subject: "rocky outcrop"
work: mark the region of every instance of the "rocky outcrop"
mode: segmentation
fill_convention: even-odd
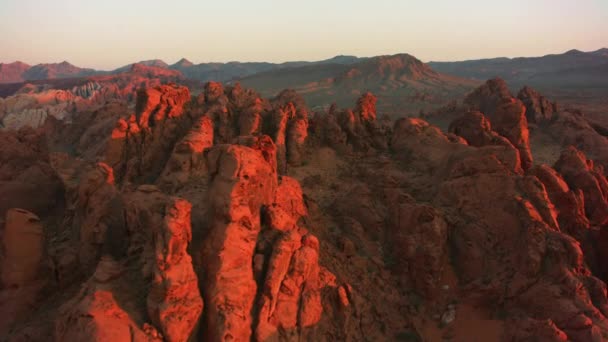
[[[315,115],[313,123],[314,127],[313,131],[317,139],[321,144],[325,144],[335,149],[340,150],[350,149],[360,152],[365,152],[373,150],[383,151],[388,149],[388,144],[391,134],[391,127],[383,121],[377,119],[377,114],[376,105],[377,99],[371,92],[366,92],[358,99],[354,110],[339,110],[333,104],[326,115]]]
[[[580,241],[582,240],[586,230],[590,228],[590,223],[585,213],[585,209],[584,196],[581,190],[571,190],[569,186],[563,178],[561,174],[549,166],[544,164],[535,166],[528,172],[538,178],[543,184],[554,207],[556,217],[560,228],[570,235],[575,237]]]
[[[501,303],[509,310],[523,310],[532,319],[551,319],[570,339],[583,341],[600,332],[607,333],[608,323],[603,315],[597,315],[597,307],[588,299],[592,289],[584,285],[590,274],[583,261],[583,256],[578,242],[571,237],[555,230],[551,215],[543,211],[552,206],[542,183],[520,176],[505,168],[479,169],[471,165],[483,163],[483,155],[479,154],[467,159],[455,160],[446,167],[451,170],[439,187],[434,203],[451,211],[446,220],[455,226],[451,237],[452,259],[460,281],[473,290],[483,292],[485,299]],[[580,284],[580,291],[562,297],[556,302],[550,298],[548,288],[566,292],[572,284]],[[503,253],[503,251],[520,249],[521,253]],[[494,205],[485,205],[490,199]],[[465,174],[455,170],[468,170]],[[571,317],[581,317],[574,322]],[[470,164],[470,167],[464,167],[463,163]],[[594,322],[582,324],[578,322]]]
[[[304,145],[308,136],[308,110],[302,98],[294,90],[284,90],[273,99],[271,101],[273,108],[271,116],[273,130],[272,135],[276,144],[278,157],[277,161],[280,174],[284,174],[288,164],[292,166],[300,166],[303,160]]]
[[[563,150],[559,159],[554,166],[556,170],[562,174],[565,180],[572,189],[576,191],[581,190],[583,195],[585,211],[587,216],[593,224],[603,225],[608,223],[608,182],[601,167],[599,168],[594,165],[593,161],[587,159],[585,155],[573,147],[569,147]]]
[[[274,196],[273,203],[265,208],[265,220],[269,225],[271,229],[286,232],[297,228],[298,220],[302,217],[307,215],[307,209],[303,199],[303,194],[302,189],[298,181],[290,177],[282,176],[279,179],[279,184]]]
[[[147,308],[152,321],[160,328],[166,341],[187,341],[195,333],[202,310],[203,304],[198,287],[198,281],[193,269],[191,257],[186,250],[192,237],[190,218],[191,204],[183,199],[174,198],[169,200],[165,209],[165,216],[164,221],[160,226],[161,230],[153,231],[155,246],[154,278],[147,299]]]
[[[557,105],[551,102],[546,98],[530,87],[526,86],[518,92],[517,98],[526,106],[526,116],[529,123],[541,124],[551,121],[554,115],[558,110]]]
[[[487,119],[481,112],[475,111],[469,111],[464,114],[450,123],[448,131],[465,139],[469,145],[479,147],[489,145],[494,145],[513,146],[508,140],[492,130],[490,122]]]
[[[127,235],[123,212],[124,206],[120,195],[114,184],[114,176],[113,171],[107,164],[100,163],[85,175],[81,181],[77,193],[77,197],[75,205],[75,214],[73,229],[78,237],[78,257],[81,269],[86,274],[92,271],[104,252],[109,252],[110,244],[123,245],[129,242],[124,240]],[[126,247],[116,246],[114,253],[117,258],[121,257]]]
[[[93,276],[83,287],[80,292],[61,307],[55,323],[54,336],[55,340],[68,341],[136,341],[140,342],[163,341],[162,335],[155,328],[148,324],[138,325],[132,317],[132,312],[126,310],[119,304],[117,297],[121,294],[118,285],[118,280],[124,272],[123,267],[111,258],[104,258],[97,267]]]
[[[42,126],[48,120],[55,119],[68,125],[73,121],[79,121],[82,114],[90,111],[94,111],[106,105],[107,102],[120,101],[127,103],[132,102],[136,97],[137,90],[141,88],[152,88],[168,81],[174,81],[180,77],[170,74],[141,73],[133,69],[132,71],[111,76],[101,76],[63,80],[48,81],[43,84],[24,84],[15,92],[9,94],[0,104],[0,129],[18,129],[25,126],[36,128]]]
[[[159,176],[171,154],[175,144],[188,130],[193,119],[185,114],[184,106],[190,99],[189,90],[185,87],[173,85],[165,85],[153,88],[148,88],[138,91],[136,114],[127,119],[120,119],[111,135],[106,154],[106,161],[115,170],[118,181],[134,181],[138,179],[148,182],[153,182]]]
[[[49,157],[44,135],[42,133],[29,128],[24,128],[18,131],[8,132],[0,132],[0,218],[10,208],[21,208],[35,213],[44,218],[52,211],[63,206],[64,202],[64,193],[63,184],[50,164]]]
[[[277,186],[276,163],[271,157],[275,152],[275,147],[270,139],[265,139],[260,149],[234,145],[220,145],[212,149],[208,154],[209,171],[213,176],[209,196],[211,203],[211,231],[203,255],[206,264],[204,270],[208,280],[205,284],[205,297],[208,334],[207,338],[214,340],[232,339],[237,340],[248,340],[251,335],[251,313],[257,290],[251,264],[258,235],[261,229],[260,213],[262,206],[272,204]]]
[[[320,291],[326,284],[321,284],[320,276],[319,257],[319,243],[317,238],[309,234],[301,236],[295,229],[282,235],[273,247],[272,253],[268,262],[268,268],[263,288],[255,337],[257,341],[265,341],[283,331],[282,338],[297,338],[298,334],[297,329],[301,331],[310,328],[320,321],[323,310]]]
[[[206,167],[204,156],[204,152],[213,146],[214,129],[212,121],[208,116],[203,116],[197,120],[186,136],[176,144],[163,172],[160,177],[159,183],[163,188],[167,188],[173,191],[187,184],[189,179],[194,178],[199,178],[205,175]]]
[[[489,120],[494,130],[498,133],[506,138],[519,150],[520,154],[522,168],[526,170],[532,166],[532,156],[530,148],[528,124],[526,116],[526,108],[522,102],[512,96],[503,80],[497,78],[488,81],[465,98],[464,104],[475,110],[482,112]]]
[[[393,258],[393,272],[400,275],[406,285],[409,280],[409,286],[424,297],[430,299],[437,295],[440,285],[439,281],[446,263],[448,236],[448,226],[440,212],[431,206],[419,204],[397,198],[391,198],[388,203],[389,211],[389,227],[386,235],[390,243],[390,253]]]
[[[327,281],[328,277],[319,274],[330,274],[319,265],[319,241],[299,224],[299,219],[307,213],[299,183],[293,179],[285,176],[278,178],[275,147],[269,137],[263,136],[247,146],[221,145],[213,147],[208,154],[209,170],[212,176],[209,194],[211,202],[211,231],[204,246],[202,258],[205,262],[202,271],[206,280],[204,292],[206,296],[207,338],[245,340],[292,339],[308,335],[310,328],[320,321],[323,310],[321,291],[324,287],[336,285]]]
[[[0,259],[0,314],[3,318],[0,324],[0,334],[5,335],[13,322],[24,318],[27,313],[34,309],[41,291],[48,284],[50,266],[46,250],[46,239],[44,230],[40,219],[34,214],[25,210],[12,208],[7,211],[4,226],[1,232]]]
[[[53,286],[43,287],[44,292],[20,293],[19,300],[28,300],[27,315],[12,321],[8,339],[183,341],[194,339],[275,341],[294,340],[481,340],[544,338],[558,340],[586,341],[608,339],[608,303],[603,262],[608,239],[602,214],[608,188],[603,168],[572,148],[566,150],[554,168],[542,164],[523,170],[521,154],[524,132],[518,104],[496,80],[472,93],[467,108],[454,108],[459,115],[447,133],[419,118],[403,118],[388,129],[376,109],[376,97],[365,93],[352,111],[332,109],[310,117],[297,94],[288,91],[269,102],[237,85],[225,87],[213,83],[192,103],[183,88],[172,85],[141,91],[135,116],[125,117],[126,105],[85,114],[58,140],[61,123],[52,130],[45,126],[50,142],[79,147],[83,161],[64,153],[53,154],[52,162],[71,196],[66,210],[52,203],[41,217],[48,240],[28,242],[28,246],[48,245],[52,272],[29,273],[27,284],[38,286],[53,274]],[[25,130],[3,137],[9,147],[0,146],[0,174],[12,180],[31,168],[48,166],[42,135],[39,142]],[[47,259],[19,246],[20,237],[5,250],[29,251],[18,270],[44,267]],[[105,150],[107,163],[92,164],[101,149],[92,145],[104,133],[112,136]],[[116,130],[108,125],[122,111]],[[15,307],[2,300],[0,312]],[[560,112],[553,114],[549,126],[560,120]],[[483,332],[469,328],[474,324],[484,324]]]

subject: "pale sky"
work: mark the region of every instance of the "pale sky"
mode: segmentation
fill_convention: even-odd
[[[193,62],[260,61],[279,62],[297,60],[320,60],[340,54],[367,56],[407,52],[425,61],[472,59],[505,56],[533,56],[563,52],[575,48],[586,52],[608,46],[608,0],[298,0],[197,0],[0,0],[0,62],[22,61],[30,64],[67,61],[79,66],[101,69],[112,69],[135,61],[159,58],[170,64],[185,56]]]

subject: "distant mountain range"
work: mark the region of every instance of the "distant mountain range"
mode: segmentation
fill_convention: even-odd
[[[462,96],[486,79],[497,77],[504,78],[514,91],[527,84],[548,93],[565,88],[568,92],[581,90],[603,91],[608,88],[608,48],[590,52],[571,50],[566,53],[527,58],[503,58],[485,59],[456,62],[436,62],[424,63],[409,54],[361,58],[353,56],[338,56],[325,60],[312,62],[300,61],[281,63],[253,62],[205,63],[195,64],[184,58],[171,65],[161,60],[147,60],[127,65],[111,71],[102,71],[77,67],[67,62],[31,66],[20,62],[0,64],[0,83],[11,83],[38,82],[49,79],[74,79],[134,72],[139,75],[153,77],[169,77],[190,82],[216,81],[230,83],[238,81],[266,96],[274,96],[284,89],[290,88],[298,91],[311,107],[324,107],[334,103],[343,107],[350,107],[362,92],[371,91],[379,97],[379,109],[390,115],[414,115],[421,111],[432,110]],[[18,84],[10,84],[6,94],[18,88]]]
[[[203,63],[195,64],[183,58],[172,66],[159,59],[142,61],[135,63],[129,64],[111,71],[104,71],[77,67],[66,61],[59,63],[39,64],[32,66],[18,61],[11,63],[0,63],[0,83],[18,83],[37,80],[83,77],[97,75],[117,74],[130,71],[133,65],[137,64],[151,67],[175,70],[181,72],[185,77],[205,82],[213,80],[223,82],[244,77],[261,72],[308,65],[329,64],[350,64],[362,59],[354,56],[337,56],[330,59],[313,62],[298,61],[281,63],[253,62]]]
[[[317,81],[322,77],[335,78],[337,72],[346,70],[351,65],[383,57],[360,58],[353,56],[337,56],[332,58],[314,62],[298,61],[281,63],[253,62],[205,63],[195,64],[184,58],[171,65],[161,60],[146,60],[124,66],[111,71],[103,71],[77,67],[65,61],[60,63],[40,64],[31,66],[21,62],[7,63],[0,63],[0,83],[17,83],[33,80],[84,77],[94,75],[114,74],[129,71],[134,64],[179,71],[187,78],[204,82],[213,80],[223,82],[247,78],[255,74],[258,79],[266,79],[275,82],[277,77],[285,77],[277,82],[287,87],[293,87],[293,82],[299,84]],[[608,86],[608,49],[604,48],[596,51],[586,52],[571,50],[562,54],[555,54],[538,57],[500,58],[485,59],[451,62],[430,62],[426,64],[437,72],[480,81],[495,77],[501,77],[511,84],[519,85],[530,82],[534,85],[545,82],[557,83],[566,87],[571,85],[584,86],[591,84],[601,86]],[[366,70],[372,72],[378,70]]]
[[[590,52],[584,52],[577,50],[571,50],[561,54],[552,54],[539,57],[500,58],[472,60],[456,62],[431,62],[427,64],[437,71],[471,79],[482,80],[498,77],[505,79],[510,85],[519,86],[526,84],[536,86],[550,85],[554,87],[608,87],[608,49],[604,48]]]
[[[265,96],[274,96],[283,89],[292,88],[302,95],[310,106],[327,106],[334,103],[342,107],[350,107],[360,95],[367,91],[373,92],[379,98],[378,105],[380,110],[388,115],[415,114],[421,110],[431,109],[444,104],[451,99],[463,95],[477,85],[478,82],[437,72],[410,54],[393,55],[358,59],[348,64],[329,63],[300,66],[258,73],[238,80],[242,85],[255,89]]]

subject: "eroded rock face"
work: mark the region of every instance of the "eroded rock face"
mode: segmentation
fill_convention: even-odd
[[[203,153],[213,145],[214,129],[212,121],[209,117],[203,116],[197,120],[192,128],[184,138],[180,142],[176,144],[171,155],[159,180],[160,185],[171,190],[175,190],[183,186],[187,183],[189,179],[204,176],[206,172],[206,166]]]
[[[202,257],[206,262],[204,273],[208,275],[205,292],[206,314],[209,339],[214,340],[232,339],[237,340],[248,340],[251,335],[251,313],[257,289],[251,265],[257,237],[261,229],[260,212],[263,205],[268,205],[272,203],[277,186],[276,164],[264,151],[236,145],[219,145],[210,151],[208,157],[210,172],[214,174],[209,194],[212,207],[210,217],[212,221],[211,232]],[[274,153],[274,144],[269,139],[267,148]]]
[[[80,267],[84,274],[88,274],[92,271],[104,252],[110,252],[119,259],[124,253],[128,241],[124,241],[127,235],[123,212],[123,204],[121,196],[115,186],[113,170],[106,164],[100,163],[83,177],[78,188],[73,228],[78,236],[78,251]]]
[[[281,176],[279,179],[279,184],[275,193],[275,197],[273,203],[265,208],[266,215],[265,220],[272,229],[285,232],[295,229],[300,218],[307,215],[307,209],[303,201],[303,195],[301,187],[298,181],[288,176]]]
[[[551,120],[558,109],[556,104],[551,102],[532,88],[525,86],[518,92],[517,98],[522,101],[526,108],[526,116],[529,123],[537,123],[535,124],[545,123]]]
[[[377,100],[375,96],[369,92],[365,92],[358,100],[354,109],[339,110],[335,105],[332,105],[327,113],[317,113],[312,122],[314,138],[321,144],[335,149],[343,153],[357,152],[384,151],[388,149],[389,142],[391,134],[391,128],[392,122],[387,124],[386,120],[377,120],[376,104]]]
[[[116,299],[119,290],[114,288],[116,281],[124,271],[118,263],[110,258],[105,258],[98,266],[92,278],[86,283],[78,294],[61,307],[55,325],[54,336],[56,340],[68,341],[137,341],[146,342],[163,340],[162,335],[153,327],[147,324],[140,326],[133,320],[131,313],[125,310]]]
[[[450,125],[448,131],[465,139],[469,145],[479,147],[489,145],[495,145],[512,146],[508,140],[492,130],[490,122],[487,119],[481,112],[475,111],[468,111],[460,117],[453,121]]]
[[[295,230],[283,234],[273,247],[273,251],[268,263],[268,269],[261,299],[258,325],[257,323],[255,338],[259,341],[265,341],[276,336],[279,330],[288,332],[281,334],[285,337],[297,338],[298,334],[295,330],[309,328],[319,322],[323,310],[320,293],[321,287],[319,276],[320,271],[318,262],[319,244],[317,238],[310,234],[302,236]]]
[[[302,98],[294,90],[285,90],[280,93],[271,102],[273,109],[271,116],[273,130],[272,134],[277,148],[278,161],[279,173],[286,173],[287,164],[294,166],[300,166],[303,160],[304,145],[308,136],[308,110]]]
[[[391,253],[395,259],[393,266],[396,274],[401,274],[413,282],[410,286],[416,291],[427,298],[431,298],[438,293],[440,285],[439,280],[446,263],[448,235],[448,226],[439,211],[431,206],[412,203],[405,201],[390,201],[395,204],[389,204],[390,227],[387,233],[392,244],[392,249]],[[407,272],[402,271],[407,268]]]
[[[584,154],[573,147],[569,147],[562,151],[560,158],[555,165],[555,169],[562,174],[564,178],[573,190],[581,190],[583,194],[585,206],[585,211],[591,222],[600,225],[608,223],[608,183],[601,167],[595,167],[593,161],[587,159]]]
[[[532,166],[532,155],[530,149],[528,124],[526,116],[526,108],[522,102],[512,96],[503,80],[497,78],[488,81],[465,98],[464,103],[471,108],[479,111],[486,115],[494,129],[501,135],[505,137],[519,150],[521,159],[522,168],[526,170]]]
[[[82,112],[93,111],[103,106],[109,101],[122,101],[126,102],[134,100],[134,95],[139,88],[154,87],[165,83],[182,79],[181,73],[170,69],[148,67],[140,64],[134,64],[131,69],[119,74],[99,76],[82,77],[70,79],[64,79],[46,80],[45,84],[34,84],[26,83],[0,103],[0,129],[18,129],[24,127],[38,128],[44,125],[47,120],[63,121],[67,123],[73,120],[78,120]]]
[[[608,166],[608,141],[605,135],[605,130],[601,125],[588,118],[579,110],[575,109],[563,108],[555,103],[550,101],[535,90],[529,87],[525,87],[518,93],[518,98],[524,103],[529,122],[536,123],[535,129],[553,139],[555,144],[564,148],[571,145],[582,151],[591,159],[605,167]],[[552,153],[550,163],[555,162],[559,156],[559,151],[556,153]],[[533,148],[544,149],[549,142],[544,141],[543,145],[536,146]]]
[[[17,131],[0,131],[0,216],[3,216],[8,208],[20,208],[34,212],[43,218],[54,209],[62,206],[64,199],[64,189],[60,179],[50,165],[44,134],[29,128],[24,128]]]
[[[52,236],[47,242],[55,277],[74,294],[47,288],[51,295],[20,298],[39,298],[31,316],[12,323],[9,339],[24,339],[54,334],[55,340],[88,340],[185,341],[189,339],[278,341],[291,340],[384,340],[449,338],[471,340],[465,336],[470,322],[485,324],[495,332],[485,340],[541,338],[557,340],[590,341],[608,337],[606,285],[603,264],[608,238],[601,215],[606,193],[604,171],[578,152],[566,151],[554,169],[545,164],[522,170],[521,146],[515,146],[523,131],[504,139],[521,117],[509,115],[519,106],[500,85],[490,82],[471,96],[474,111],[461,113],[447,134],[421,119],[405,118],[387,130],[376,109],[373,95],[364,93],[353,110],[332,110],[308,118],[300,98],[290,91],[268,102],[237,85],[226,87],[211,82],[196,102],[186,104],[185,92],[173,85],[141,91],[136,115],[122,118],[111,133],[106,124],[114,114],[98,112],[87,119],[100,129],[70,131],[75,138],[78,131],[90,132],[83,139],[83,160],[54,155],[53,163],[74,198],[64,216],[40,215]],[[28,146],[28,135],[12,137],[24,154],[8,165],[0,164],[0,171],[13,175],[32,167],[43,153]],[[78,252],[74,260],[90,278],[84,284],[63,280],[78,267],[64,267],[58,241]],[[105,158],[118,163],[91,163],[97,154],[89,145],[102,131],[112,135]],[[20,270],[30,270],[47,259],[37,256],[20,258]],[[505,122],[503,132],[478,106]],[[24,284],[41,284],[40,273],[30,273]],[[294,145],[299,147],[301,166],[291,160]],[[15,152],[0,155],[10,161]],[[3,301],[0,311],[12,308]],[[437,331],[437,322],[447,327]],[[39,246],[38,239],[27,246]]]
[[[499,302],[504,302],[507,308],[519,308],[535,319],[550,319],[571,339],[584,340],[608,328],[606,318],[601,315],[596,315],[597,309],[589,299],[590,288],[583,286],[590,273],[584,264],[579,243],[573,238],[555,230],[551,214],[542,211],[552,205],[541,183],[512,173],[506,169],[479,170],[465,174],[452,172],[440,186],[435,203],[450,210],[454,215],[467,218],[457,223],[452,238],[452,248],[453,262],[458,272],[460,280],[485,293],[486,299],[493,298]],[[582,289],[556,301],[549,299],[548,288],[566,292],[574,283]],[[581,321],[594,322],[588,325],[575,322],[569,318],[579,316]],[[521,253],[504,253],[500,251],[517,249],[524,245]],[[479,156],[468,159],[466,163],[479,163]],[[493,279],[488,283],[479,283],[480,279]],[[493,206],[485,205],[492,198]],[[502,273],[506,269],[513,270]]]
[[[44,229],[38,216],[28,211],[21,209],[12,208],[7,211],[4,226],[1,232],[0,261],[0,314],[3,318],[0,324],[0,334],[6,334],[14,321],[21,319],[34,308],[41,290],[48,284],[50,266],[46,251],[46,241]]]
[[[186,133],[193,120],[185,112],[184,105],[191,100],[188,88],[174,85],[164,85],[157,87],[138,90],[136,113],[127,119],[120,119],[112,132],[105,159],[114,170],[119,181],[127,181],[142,180],[146,182],[153,182],[160,174],[170,156],[176,142]]]
[[[562,176],[554,169],[547,165],[538,165],[530,169],[530,173],[538,178],[544,185],[552,204],[554,205],[558,222],[560,228],[581,241],[586,231],[590,228],[590,223],[585,213],[585,209],[584,196],[581,190],[572,191]]]
[[[155,251],[154,277],[147,300],[147,305],[149,314],[155,324],[160,327],[164,337],[168,341],[188,341],[196,330],[203,307],[203,303],[199,292],[198,281],[193,269],[191,257],[186,250],[192,237],[190,218],[191,204],[184,199],[172,198],[165,208],[165,217],[162,225],[163,229],[154,231]]]
[[[323,310],[321,290],[331,284],[327,280],[329,276],[321,277],[319,272],[324,272],[319,264],[319,241],[299,225],[299,219],[307,213],[299,183],[293,179],[285,176],[277,177],[275,146],[267,136],[246,145],[219,145],[212,148],[207,157],[212,178],[210,191],[212,227],[203,250],[206,304],[206,337],[212,339],[259,340],[292,339],[308,335],[313,326],[320,321]]]

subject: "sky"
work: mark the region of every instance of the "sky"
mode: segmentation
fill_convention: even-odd
[[[184,57],[193,62],[259,61],[278,62],[301,60],[320,60],[339,55],[371,56],[407,52],[424,61],[446,61],[498,57],[537,56],[552,53],[561,53],[574,48],[587,52],[608,46],[608,0],[311,0],[146,0],[0,0],[0,62],[22,61],[31,64],[67,61],[79,66],[110,70],[140,60],[161,59],[170,64]]]

